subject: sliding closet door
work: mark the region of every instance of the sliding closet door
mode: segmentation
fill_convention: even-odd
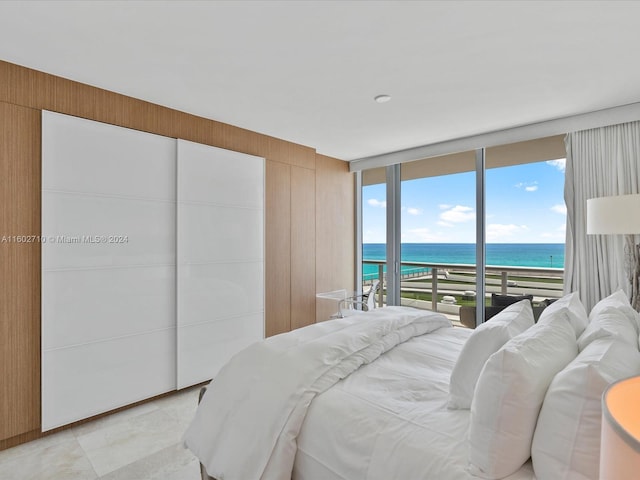
[[[239,153],[185,141],[178,140],[178,235],[177,239],[178,305],[178,363],[177,382],[179,388],[210,380],[231,356],[251,343],[264,338],[264,159]]]
[[[43,112],[42,179],[42,392],[42,427],[43,431],[175,389],[175,198],[176,140],[54,113]]]

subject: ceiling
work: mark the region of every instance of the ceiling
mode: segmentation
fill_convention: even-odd
[[[35,1],[0,1],[0,59],[316,148],[319,153],[349,160],[640,101],[640,2],[603,1],[375,1],[258,1]],[[372,98],[379,94],[392,95],[390,101],[379,105]]]

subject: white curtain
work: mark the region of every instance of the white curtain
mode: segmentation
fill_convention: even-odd
[[[564,286],[565,292],[578,291],[587,311],[600,300],[620,287],[629,293],[630,289],[624,265],[624,237],[620,235],[586,235],[586,199],[607,196],[640,193],[640,122],[632,122],[568,134],[565,139],[567,154],[566,162],[565,199],[567,210],[567,225]],[[640,212],[629,212],[629,215],[639,215]]]

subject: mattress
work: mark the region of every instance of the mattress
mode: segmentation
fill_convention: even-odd
[[[466,480],[474,477],[467,473],[467,438],[470,416],[469,410],[450,410],[446,407],[450,375],[460,350],[472,331],[461,328],[443,328],[435,332],[412,339],[387,352],[374,362],[361,368],[314,399],[308,411],[299,438],[292,480],[380,480],[403,479]],[[507,480],[535,480],[530,461]]]

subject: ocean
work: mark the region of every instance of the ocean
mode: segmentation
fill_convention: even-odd
[[[564,268],[564,244],[507,244],[486,244],[486,265],[507,266],[518,266],[548,268]],[[401,261],[408,262],[442,263],[449,264],[475,264],[475,244],[403,243],[401,247]],[[363,244],[363,260],[382,260],[386,258],[386,244]],[[363,264],[363,271],[364,277],[377,272],[377,265]],[[416,267],[403,267],[405,271]]]

